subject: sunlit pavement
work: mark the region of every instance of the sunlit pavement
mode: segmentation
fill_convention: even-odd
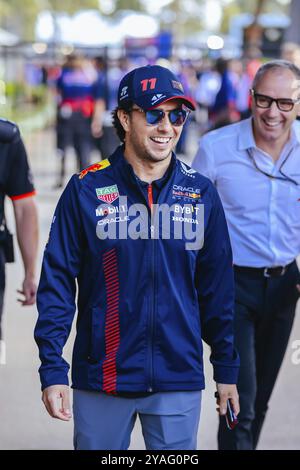
[[[19,252],[16,249],[17,263],[7,265],[7,283],[4,328],[6,347],[6,365],[0,365],[0,449],[72,449],[72,424],[52,419],[45,410],[41,400],[40,384],[37,371],[39,364],[37,349],[33,339],[33,330],[37,315],[35,307],[20,307],[16,300],[17,295],[16,290],[20,287],[23,275]],[[298,313],[281,372],[270,403],[270,408],[260,441],[259,449],[300,449],[300,412],[299,401],[300,365],[293,365],[291,359],[293,351],[292,343],[300,338],[299,304]],[[27,145],[38,193],[37,200],[40,222],[40,238],[39,267],[43,250],[48,234],[51,219],[60,191],[51,189],[55,182],[56,166],[57,162],[54,150],[54,135],[50,132],[39,132],[27,139]],[[215,388],[212,379],[212,371],[208,358],[208,351],[206,347],[206,381],[207,387],[203,394],[202,415],[199,430],[198,449],[216,449],[217,416],[214,395]],[[144,444],[138,421],[132,434],[131,449],[144,449]],[[189,141],[189,150],[191,154],[196,150],[196,135],[192,131]],[[72,151],[70,153],[67,163],[69,175],[75,170]],[[7,213],[10,227],[14,228],[11,204],[7,203]],[[65,349],[65,357],[70,361],[73,333]]]

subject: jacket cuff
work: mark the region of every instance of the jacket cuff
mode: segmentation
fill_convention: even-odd
[[[213,377],[216,383],[231,384],[236,384],[238,380],[239,367],[237,366],[232,367],[215,365],[213,369],[214,371]]]
[[[46,388],[53,385],[67,385],[68,387],[69,383],[68,376],[65,370],[60,370],[54,369],[56,370],[48,370],[43,372],[43,371],[40,372],[41,388],[42,391]]]

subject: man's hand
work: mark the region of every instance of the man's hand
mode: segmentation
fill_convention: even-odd
[[[36,295],[37,287],[35,281],[33,277],[25,277],[25,278],[22,285],[22,290],[17,290],[18,293],[23,295],[25,299],[17,299],[21,304],[23,306],[33,305],[35,303],[36,299]]]
[[[37,255],[38,239],[38,218],[36,204],[33,197],[28,197],[23,199],[14,200],[13,205],[15,214],[17,234],[17,238],[21,253],[24,266],[25,277],[21,289],[17,292],[25,297],[17,300],[24,306],[35,304],[37,290],[35,282],[35,268]]]
[[[296,286],[299,293],[300,293],[300,284],[297,284]]]
[[[233,409],[233,410],[236,416],[239,414],[240,410],[239,403],[239,399],[237,389],[235,384],[222,384],[218,383],[216,384],[219,397],[217,400],[217,403],[219,407],[217,410],[218,411],[220,415],[225,415],[227,410],[227,401],[229,398],[232,405]]]
[[[47,387],[43,391],[42,400],[48,412],[52,417],[65,421],[69,421],[72,416],[70,411],[69,390],[69,386],[65,385],[55,385]]]

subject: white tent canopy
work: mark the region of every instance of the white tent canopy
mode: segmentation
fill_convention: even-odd
[[[19,39],[17,36],[1,28],[0,29],[0,46],[12,46],[18,43]]]
[[[157,21],[150,16],[131,11],[127,11],[122,15],[117,20],[113,21],[103,17],[95,10],[88,10],[79,12],[72,17],[65,14],[56,14],[55,18],[50,12],[44,11],[39,15],[36,27],[36,39],[39,41],[52,42],[50,41],[89,46],[101,46],[119,44],[123,41],[125,37],[152,37],[156,35],[159,29]]]

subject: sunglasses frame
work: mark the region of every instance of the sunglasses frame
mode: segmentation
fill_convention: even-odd
[[[180,108],[176,108],[172,110],[168,111],[162,111],[164,110],[154,108],[154,109],[146,111],[140,108],[132,108],[131,111],[138,111],[144,114],[145,116],[146,122],[148,126],[156,126],[160,124],[167,114],[169,121],[172,126],[179,127],[183,126],[187,120],[189,116],[190,112],[188,109],[182,107]],[[180,124],[173,123],[171,120],[170,116],[172,112],[181,111],[186,114],[185,115],[184,121]],[[158,117],[158,119],[156,122],[152,123],[148,121],[147,116],[148,113],[154,113],[152,112],[157,113]]]

